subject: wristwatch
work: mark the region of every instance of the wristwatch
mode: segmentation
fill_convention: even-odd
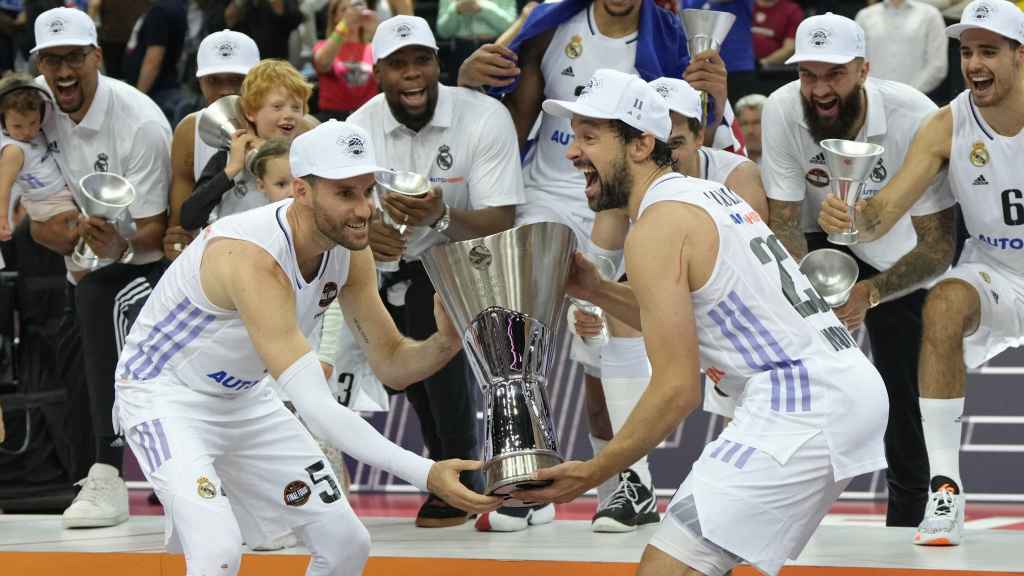
[[[444,210],[442,214],[430,227],[432,229],[437,232],[444,233],[448,228],[450,224],[450,208],[445,202],[444,206]]]
[[[869,293],[869,308],[873,308],[879,305],[881,298],[880,293],[877,287],[872,283],[868,281]]]
[[[126,264],[130,263],[134,256],[134,251],[132,242],[128,239],[126,247],[120,258],[118,260],[119,263]]]

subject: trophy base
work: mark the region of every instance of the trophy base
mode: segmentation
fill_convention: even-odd
[[[858,243],[858,234],[856,230],[852,232],[844,232],[829,234],[827,239],[830,243],[840,245],[854,245]]]
[[[487,462],[482,470],[485,476],[485,494],[503,496],[510,494],[516,491],[542,487],[548,485],[550,481],[531,480],[531,475],[535,470],[555,466],[563,462],[562,458],[552,451],[542,450],[532,450],[513,453],[499,456]],[[502,506],[509,507],[520,507],[531,505],[514,498],[507,498]]]
[[[84,270],[92,271],[113,263],[113,260],[106,260],[95,256],[81,255],[76,251],[72,253],[71,259],[74,264]]]

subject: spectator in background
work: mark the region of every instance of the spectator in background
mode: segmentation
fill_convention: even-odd
[[[747,94],[756,92],[757,77],[753,44],[752,25],[754,4],[755,0],[681,0],[683,8],[712,10],[732,13],[737,17],[719,51],[728,73],[728,95],[730,102],[734,103],[739,98]]]
[[[26,24],[27,19],[22,0],[0,0],[0,76],[15,69],[16,54],[21,50],[16,38]]]
[[[299,11],[297,0],[234,0],[226,6],[225,17],[227,27],[244,33],[254,39],[263,58],[281,59],[287,60],[289,56],[289,36],[303,21],[303,14]]]
[[[184,0],[155,0],[145,14],[137,21],[126,46],[124,61],[124,79],[157,103],[171,124],[177,124],[177,109],[183,97],[177,71],[187,31],[187,22]]]
[[[878,78],[906,83],[924,93],[930,93],[937,89],[946,78],[948,67],[947,51],[948,45],[943,16],[936,7],[916,0],[884,0],[861,10],[856,16],[856,21],[866,33],[867,60],[871,63],[870,75]]]
[[[123,62],[127,45],[134,29],[139,20],[151,6],[150,0],[90,0],[89,5],[89,13],[97,24],[100,44],[103,53],[104,69],[105,75],[119,79],[125,79]]]
[[[738,101],[736,107],[736,117],[743,135],[748,157],[753,161],[760,164],[762,152],[761,135],[761,116],[763,105],[767,101],[767,97],[761,94],[749,94]]]
[[[371,41],[378,22],[376,13],[368,8],[362,0],[331,0],[328,6],[328,29],[332,31],[329,36],[315,45],[313,55],[313,64],[319,79],[319,105],[318,118],[322,121],[333,119],[343,120],[379,92],[377,82],[373,74],[373,58]]]
[[[756,0],[754,15],[754,23],[751,29],[753,36],[753,43],[755,56],[761,65],[781,65],[794,53],[796,29],[804,17],[803,9],[791,0]]]
[[[447,73],[452,80],[457,76],[459,67],[477,48],[486,43],[493,42],[514,22],[518,14],[515,0],[440,0],[436,27],[439,38],[452,41],[452,45],[447,62],[443,63]]]

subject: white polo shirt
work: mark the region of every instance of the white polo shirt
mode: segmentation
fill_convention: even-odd
[[[451,208],[469,210],[523,204],[525,200],[516,131],[509,112],[501,103],[490,97],[468,89],[439,85],[438,99],[433,117],[419,132],[412,131],[394,118],[383,93],[377,95],[346,119],[369,132],[378,164],[392,169],[410,171],[428,176],[432,185],[442,187],[444,200]],[[421,253],[433,246],[450,242],[448,237],[424,226],[412,230],[404,260],[416,260]]]
[[[172,132],[166,117],[150,98],[130,85],[100,74],[94,98],[84,118],[77,125],[66,113],[56,110],[45,119],[43,128],[64,177],[76,198],[82,198],[78,183],[83,176],[98,171],[115,173],[127,179],[135,187],[136,199],[129,209],[132,219],[147,218],[166,212],[171,178],[170,146]],[[49,91],[44,79],[40,76],[35,81]],[[148,261],[154,261],[163,256],[156,254]],[[134,264],[149,263],[135,258]]]
[[[812,137],[804,118],[800,92],[800,80],[783,85],[769,97],[762,111],[762,159],[761,170],[767,197],[778,201],[803,202],[802,227],[805,232],[820,232],[817,220],[821,205],[830,190],[830,174],[824,158],[824,151]],[[867,98],[867,116],[863,127],[856,140],[878,144],[886,148],[869,177],[862,199],[867,199],[878,193],[899,170],[918,128],[925,118],[938,107],[922,93],[904,84],[869,77],[865,83]],[[945,169],[929,189],[886,235],[872,242],[858,243],[850,248],[856,255],[878,270],[886,270],[917,245],[917,237],[910,216],[921,216],[938,212],[953,205],[954,199],[949,189]]]

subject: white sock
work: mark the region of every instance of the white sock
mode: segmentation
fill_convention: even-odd
[[[604,502],[614,492],[618,485],[619,481],[617,473],[603,482],[596,487],[598,500],[598,503]],[[608,441],[599,438],[592,435],[589,436],[594,456],[595,456],[607,446]]]
[[[921,397],[919,401],[924,435],[930,468],[930,477],[944,476],[952,479],[963,493],[963,487],[959,469],[959,454],[962,426],[960,420],[964,410],[965,399],[963,397],[950,399],[934,399]]]
[[[611,337],[602,350],[601,361],[602,386],[613,434],[617,434],[621,429],[647,387],[651,376],[651,369],[642,337]],[[646,455],[629,467],[638,474],[645,485],[651,486],[651,475]]]

